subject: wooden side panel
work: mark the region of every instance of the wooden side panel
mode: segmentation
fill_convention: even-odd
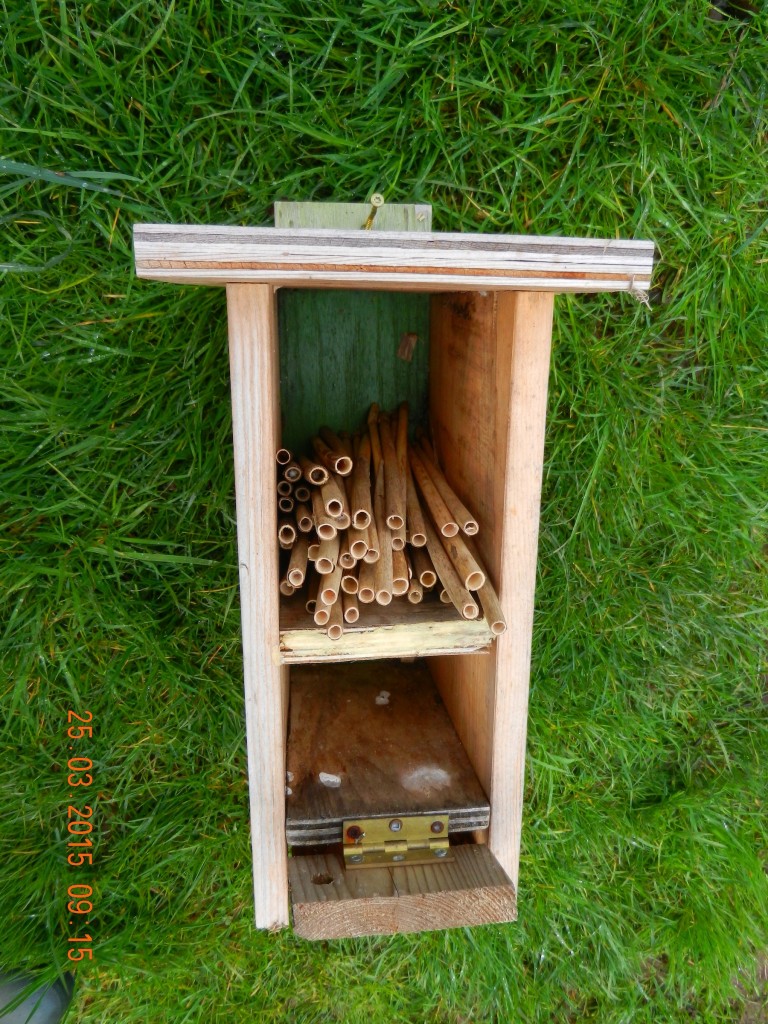
[[[518,872],[528,694],[542,468],[553,307],[552,294],[525,292],[438,296],[432,300],[431,415],[436,444],[449,481],[482,524],[477,543],[500,599],[509,628],[488,653],[433,660],[434,674],[450,715],[491,802],[491,849],[516,886]]]
[[[465,845],[454,848],[455,860],[446,864],[345,872],[338,854],[309,855],[291,858],[289,868],[294,929],[298,935],[308,939],[325,939],[422,931],[513,921],[517,914],[514,888],[486,846]]]
[[[256,927],[276,928],[288,925],[287,857],[284,836],[285,725],[287,713],[287,669],[279,665],[278,554],[276,544],[275,465],[279,413],[275,295],[270,285],[227,285],[227,302],[233,420],[238,545],[250,803]]]

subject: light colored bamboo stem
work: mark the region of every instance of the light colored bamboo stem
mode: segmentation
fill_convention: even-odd
[[[336,535],[337,531],[337,527],[332,518],[327,515],[322,498],[321,490],[317,489],[312,492],[313,513],[315,525],[318,535],[323,540],[330,539]]]
[[[329,476],[329,472],[324,466],[314,462],[303,456],[300,456],[300,463],[304,478],[308,483],[319,486],[326,482]]]
[[[315,563],[315,568],[318,573],[322,575],[328,575],[332,573],[338,562],[339,550],[339,538],[338,534],[332,538],[322,540],[319,546],[319,550]]]
[[[359,530],[368,526],[373,516],[373,510],[371,496],[370,466],[371,460],[371,444],[369,435],[365,434],[361,439],[357,451],[351,483],[350,501],[353,523]]]
[[[336,600],[339,594],[342,571],[341,566],[336,565],[333,570],[326,578],[321,581],[319,596],[322,601],[329,605],[333,604]]]
[[[427,590],[432,588],[437,581],[437,577],[427,552],[424,548],[412,548],[411,555],[414,572],[414,577],[417,577],[422,587]]]
[[[278,538],[281,544],[285,544],[289,547],[293,545],[296,539],[296,528],[293,523],[282,519],[278,524]]]
[[[414,482],[410,464],[406,461],[406,539],[414,547],[424,547],[426,543],[423,514]]]
[[[345,531],[340,540],[338,560],[344,570],[349,570],[354,568],[357,560],[352,553],[350,549],[350,544],[349,531]]]
[[[341,584],[340,584],[342,592],[349,594],[357,594],[359,587],[359,583],[358,578],[355,574],[355,570],[349,569],[345,569],[342,573]]]
[[[298,528],[301,533],[309,533],[313,528],[313,523],[312,514],[309,508],[306,504],[302,503],[297,505],[295,511]]]
[[[380,544],[380,557],[374,564],[375,595],[377,603],[381,605],[388,605],[392,599],[392,578],[393,572],[391,538],[389,529],[385,520],[385,466],[383,460],[379,465],[374,496],[374,516]]]
[[[358,586],[358,598],[359,602],[367,604],[373,603],[375,599],[375,563],[363,562],[360,567]]]
[[[333,521],[339,531],[347,531],[351,524],[351,517],[346,513],[342,513],[342,515],[334,519]]]
[[[331,475],[328,480],[320,489],[325,510],[328,516],[335,519],[341,516],[347,509],[347,500],[345,492],[339,485],[338,480],[335,476]]]
[[[392,531],[397,530],[404,526],[406,513],[404,481],[401,481],[396,450],[388,417],[382,415],[379,420],[379,428],[383,458],[385,469],[385,500],[386,524]]]
[[[303,484],[296,487],[294,493],[295,500],[300,503],[307,503],[311,501],[311,497],[309,488]]]
[[[291,452],[285,448],[279,448],[276,453],[276,460],[279,465],[284,466],[291,462],[292,458]]]
[[[283,472],[285,480],[294,483],[301,479],[302,473],[301,467],[295,460],[291,460],[284,468]]]
[[[285,496],[281,496],[278,501],[278,507],[280,511],[287,514],[293,511],[294,507],[294,501],[292,497]]]
[[[350,554],[358,561],[364,558],[368,550],[368,539],[369,529],[358,529],[353,526],[347,532]]]
[[[392,578],[392,592],[393,596],[403,596],[408,592],[409,584],[408,566],[404,551],[401,549],[393,549],[392,554],[393,573]]]
[[[301,534],[293,547],[286,576],[289,582],[296,588],[300,588],[303,584],[306,577],[308,558],[307,556],[309,543],[306,534]]]
[[[475,619],[479,613],[478,607],[471,595],[464,587],[441,543],[431,523],[427,521],[425,525],[427,529],[427,548],[436,572],[451,601],[463,617],[467,619]]]
[[[475,541],[467,540],[466,545],[485,573],[486,577],[485,583],[478,589],[477,594],[486,620],[492,633],[498,637],[506,631],[507,626],[504,614],[496,591],[482,562]]]
[[[277,491],[278,495],[288,497],[293,494],[293,484],[286,480],[282,480],[277,482]]]
[[[451,538],[441,537],[442,544],[463,584],[466,589],[472,591],[478,590],[486,581],[486,576],[481,567],[471,553],[461,536],[456,536]]]
[[[311,443],[317,456],[325,466],[329,470],[339,474],[341,476],[346,476],[352,471],[352,459],[345,455],[342,449],[331,448],[320,436],[311,437]]]
[[[405,548],[406,540],[406,528],[404,524],[398,529],[392,531],[392,546],[394,551],[401,551]]]
[[[369,525],[367,532],[367,552],[363,557],[365,562],[374,563],[379,560],[381,551],[380,542],[376,522],[374,517]]]
[[[414,448],[409,449],[411,465],[414,477],[423,498],[440,533],[447,537],[455,536],[459,529],[458,524],[454,521],[448,508],[439,493],[427,471],[419,454]]]
[[[358,621],[359,617],[359,610],[357,597],[355,593],[348,592],[344,592],[342,596],[343,618],[348,624],[352,624]]]
[[[308,547],[308,561],[315,563],[319,552],[320,544],[318,540],[310,541]]]
[[[419,604],[423,599],[423,590],[421,585],[415,575],[410,582],[407,594],[408,601],[413,604]]]
[[[440,590],[439,598],[441,603],[448,604],[452,604],[451,599],[447,591],[444,588]]]
[[[423,464],[450,513],[452,517],[458,524],[463,533],[468,536],[475,536],[479,530],[478,523],[453,490],[438,465],[428,455],[425,450],[421,455]]]
[[[349,433],[345,430],[339,432],[338,437],[340,443],[345,455],[354,460],[354,452],[352,439]]]
[[[293,595],[295,591],[295,587],[286,579],[280,580],[279,587],[280,593],[284,596],[289,597]]]
[[[319,591],[318,591],[315,610],[313,614],[313,618],[316,625],[321,626],[326,626],[329,620],[332,606],[324,602]]]
[[[347,476],[351,473],[353,466],[353,462],[352,453],[345,450],[345,446],[341,439],[332,431],[326,427],[320,427],[319,432],[320,436],[333,454],[334,464],[334,471],[341,476]]]
[[[331,607],[327,631],[327,636],[332,640],[339,640],[343,634],[343,627],[344,623],[342,599],[337,599]]]

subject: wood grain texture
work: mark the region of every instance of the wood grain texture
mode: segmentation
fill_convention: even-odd
[[[338,853],[293,857],[288,864],[294,929],[300,937],[313,940],[422,931],[513,921],[517,915],[514,886],[486,846],[464,845],[454,848],[453,862],[432,866],[418,866],[345,872]]]
[[[279,442],[278,421],[277,338],[274,289],[265,285],[232,285],[227,288],[227,304],[232,406],[247,747],[256,927],[275,929],[288,925],[287,860],[284,837],[284,772],[288,674],[279,661],[278,554],[274,541],[277,525],[274,494],[276,479],[275,454]]]
[[[274,223],[277,228],[338,228],[348,230],[363,229],[371,211],[370,203],[344,203],[275,201],[274,206]],[[378,209],[369,229],[376,231],[430,231],[432,222],[432,207],[428,204],[400,204],[386,203]]]
[[[200,284],[221,284],[234,281],[256,281],[277,286],[347,288],[417,289],[422,291],[495,289],[565,291],[646,291],[650,285],[654,248],[650,242],[500,235],[294,229],[147,224],[134,226],[135,269],[139,277]]]
[[[449,482],[483,525],[474,540],[497,593],[509,629],[487,653],[452,659],[438,658],[431,664],[444,701],[483,786],[490,795],[492,809],[491,848],[516,886],[518,875],[528,693],[542,467],[553,306],[553,297],[546,293],[498,293],[485,296],[460,294],[433,298],[431,350],[432,399],[430,408],[437,451]]]
[[[331,642],[314,624],[305,607],[306,595],[302,594],[280,602],[280,661],[287,665],[400,657],[413,657],[463,653],[485,649],[494,637],[485,619],[466,620],[451,606],[442,605],[435,597],[413,606],[406,598],[395,598],[389,606],[361,604],[358,622],[346,625],[341,640]]]
[[[289,843],[341,842],[342,820],[433,812],[450,814],[450,832],[488,827],[489,804],[462,747],[424,662],[383,661],[329,666],[306,666],[292,670],[287,765],[290,793],[286,798],[286,835]]]

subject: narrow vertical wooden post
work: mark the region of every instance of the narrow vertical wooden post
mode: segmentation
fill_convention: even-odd
[[[287,713],[287,670],[279,664],[279,622],[275,452],[279,441],[279,372],[275,293],[269,284],[229,284],[226,288],[232,400],[241,613],[256,927],[277,928],[288,925],[287,853],[285,839],[285,725]]]
[[[499,305],[499,316],[511,317],[510,385],[501,550],[500,599],[509,630],[496,641],[496,683],[492,752],[490,849],[517,889],[519,868],[528,701],[546,415],[554,298],[551,292],[518,292]]]

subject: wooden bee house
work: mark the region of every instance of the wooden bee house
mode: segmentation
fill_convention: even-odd
[[[276,228],[137,225],[133,234],[138,277],[226,288],[233,422],[239,563],[256,925],[274,930],[290,924],[306,938],[330,938],[511,921],[515,919],[539,515],[554,297],[558,292],[648,291],[654,250],[650,242],[572,238],[430,233],[430,207],[384,207],[375,214],[368,207],[278,203]],[[430,430],[445,476],[482,526],[475,542],[500,599],[508,629],[495,637],[485,620],[465,621],[441,605],[377,609],[336,643],[306,624],[279,594],[275,452],[317,397],[329,423],[345,401],[363,408],[399,380]],[[362,297],[367,313],[333,374],[317,374],[317,361],[332,358],[349,318],[350,291]],[[290,296],[318,296],[327,314],[304,315],[303,336],[289,341],[287,329],[297,317]],[[413,323],[423,372],[417,382],[403,366],[400,331]],[[362,835],[367,843],[343,858],[341,850]],[[293,386],[299,397],[281,409],[281,394]],[[391,326],[389,339],[379,337],[385,319]]]

